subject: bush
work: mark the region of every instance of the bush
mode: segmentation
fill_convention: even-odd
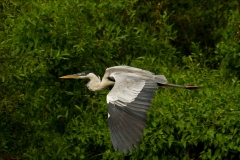
[[[236,34],[236,32],[230,30],[230,26],[234,27],[234,30],[238,29],[237,24],[234,25],[234,21],[238,21],[239,13],[234,14],[235,18],[233,18],[233,12],[239,12],[239,2],[234,0],[232,1],[227,1],[221,0],[217,1],[213,0],[205,1],[174,1],[162,1],[162,8],[165,9],[167,8],[167,13],[171,15],[168,22],[173,25],[173,29],[178,31],[176,40],[172,41],[173,46],[179,51],[181,51],[181,56],[187,56],[192,54],[194,50],[192,50],[192,44],[196,44],[202,49],[201,56],[195,53],[194,56],[201,57],[204,59],[204,63],[208,66],[212,68],[217,68],[226,55],[227,54],[223,54],[223,57],[220,58],[218,53],[215,52],[217,43],[221,43],[222,39],[226,38],[226,29],[232,33]]]
[[[125,159],[207,159],[238,158],[239,147],[238,133],[239,81],[236,77],[239,72],[239,44],[239,15],[236,2],[224,2],[228,5],[212,9],[224,11],[219,17],[217,12],[213,21],[212,17],[207,17],[214,11],[210,10],[208,14],[202,13],[204,9],[197,11],[199,15],[188,22],[181,25],[181,20],[187,19],[186,13],[196,14],[194,7],[189,8],[185,6],[199,6],[199,2],[186,3],[181,7],[180,2],[173,5],[167,1],[129,1],[125,0],[117,1],[81,1],[69,0],[49,1],[45,0],[31,1],[16,0],[12,1],[2,0],[0,4],[0,81],[0,132],[0,159]],[[164,74],[171,83],[187,84],[191,83],[205,86],[199,91],[191,91],[171,89],[160,89],[157,93],[149,112],[147,126],[139,148],[126,155],[122,155],[114,151],[111,143],[107,123],[107,106],[105,101],[108,90],[95,93],[89,92],[85,86],[86,81],[62,80],[57,77],[64,75],[79,72],[83,70],[93,69],[103,76],[105,68],[122,64],[126,64],[152,71],[158,74]],[[200,21],[201,26],[216,27],[200,37],[197,36],[203,33],[203,30],[194,30],[194,27],[199,25],[197,20],[200,15],[204,15]],[[203,44],[210,33],[214,35],[209,41],[211,45]],[[208,4],[220,5],[209,0]],[[184,27],[187,32],[181,32]],[[183,34],[190,38],[183,38]],[[215,54],[208,55],[211,51]]]

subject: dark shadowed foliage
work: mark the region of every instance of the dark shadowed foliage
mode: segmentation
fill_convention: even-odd
[[[239,2],[235,0],[227,2],[222,0],[216,1],[174,1],[112,0],[99,1],[95,0],[60,0],[56,1],[44,0],[1,0],[0,5],[0,159],[118,159],[149,159],[153,160],[162,159],[239,159],[240,145],[239,131],[240,125],[240,84],[239,80],[240,70],[240,25]],[[95,93],[87,90],[86,81],[72,80],[62,80],[57,77],[87,70],[94,70],[98,74],[102,76],[107,67],[126,64],[151,71],[157,74],[164,74],[170,83],[187,84],[192,83],[204,87],[198,91],[194,91],[170,89],[161,89],[157,91],[147,117],[147,125],[139,148],[125,155],[115,152],[111,143],[108,125],[106,98],[107,90]]]

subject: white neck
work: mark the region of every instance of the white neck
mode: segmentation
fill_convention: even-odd
[[[105,78],[101,81],[100,77],[98,77],[94,74],[90,74],[89,76],[88,74],[88,77],[90,80],[87,84],[88,89],[92,91],[99,91],[111,85],[114,85],[114,82],[109,81],[111,80],[105,79]]]

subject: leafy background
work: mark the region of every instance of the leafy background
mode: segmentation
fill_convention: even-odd
[[[162,0],[158,1],[130,0],[60,0],[56,1],[44,0],[1,0],[0,5],[0,127],[0,159],[135,159],[231,159],[239,159],[240,145],[240,115],[240,83],[239,78],[240,72],[240,24],[239,1],[208,0],[192,1]],[[88,91],[85,85],[87,81],[69,80],[62,80],[57,77],[64,75],[91,69],[103,75],[107,67],[123,64],[141,68],[160,74],[164,74],[170,83],[187,84],[196,84],[204,87],[198,91],[190,91],[175,89],[159,89],[148,113],[147,126],[139,148],[125,155],[115,152],[111,143],[107,121],[107,107],[105,98],[108,90],[95,93]]]

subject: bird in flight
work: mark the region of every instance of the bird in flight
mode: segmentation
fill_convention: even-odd
[[[156,75],[151,72],[137,68],[128,66],[115,66],[113,67],[107,68],[105,73],[102,79],[95,73],[91,71],[83,71],[85,72],[59,77],[62,78],[87,79],[91,79],[87,84],[88,89],[92,91],[99,91],[107,87],[112,86],[113,87],[107,96],[108,112],[108,123],[110,130],[111,139],[115,150],[121,152],[125,152],[132,151],[133,146],[138,147],[140,141],[146,124],[147,111],[151,105],[151,101],[154,97],[154,93],[158,88],[159,86],[164,87],[173,87],[196,90],[201,87],[191,85],[183,86],[181,85],[169,84],[166,79],[164,75]]]

